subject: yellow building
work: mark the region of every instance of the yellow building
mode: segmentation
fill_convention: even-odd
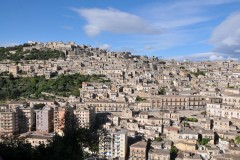
[[[136,143],[135,143],[130,146],[130,153],[129,160],[146,160],[146,154],[147,142],[141,141]]]
[[[194,152],[196,149],[196,144],[181,142],[176,143],[175,145],[179,150],[189,152]]]

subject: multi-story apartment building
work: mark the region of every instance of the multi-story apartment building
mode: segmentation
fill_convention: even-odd
[[[0,135],[13,135],[18,133],[19,132],[18,117],[18,108],[12,109],[4,108],[6,109],[1,109],[0,112]]]
[[[120,160],[124,160],[126,159],[127,147],[128,143],[127,138],[127,130],[122,130],[124,129],[120,130],[111,131],[108,136],[100,137],[100,139],[104,139],[99,143],[99,151],[100,155],[104,158],[110,159],[114,159],[115,158]]]
[[[35,125],[34,116],[34,112],[33,108],[31,108],[28,106],[20,106],[18,112],[18,118],[19,128],[19,132],[22,133],[28,132],[33,130],[33,126]]]
[[[48,133],[53,132],[54,127],[53,120],[53,108],[48,106],[45,106],[41,109],[36,110],[36,131],[40,133]]]
[[[240,98],[239,94],[234,94],[232,95],[223,95],[222,99],[223,103],[230,104],[228,105],[233,105],[239,108],[240,108]]]
[[[230,129],[230,121],[228,119],[222,118],[214,118],[213,123],[213,130],[218,131],[229,131]]]
[[[199,96],[192,96],[174,95],[163,95],[161,96],[151,96],[151,100],[152,108],[155,109],[170,110],[181,110],[188,109],[203,108],[205,105],[205,100],[203,97]]]
[[[95,121],[95,107],[85,106],[87,105],[83,104],[81,105],[77,105],[75,111],[74,109],[74,113],[76,117],[79,127],[85,127],[89,128],[94,125]]]
[[[54,110],[54,132],[59,134],[62,135],[65,124],[65,116],[64,118],[65,114],[65,108],[61,107],[55,107]]]
[[[130,151],[129,160],[146,160],[147,156],[147,142],[141,141],[136,143],[135,143],[130,146]]]
[[[206,107],[207,115],[209,116],[218,117],[222,117],[230,119],[234,118],[239,119],[240,119],[240,108],[236,107],[232,105],[225,104],[219,103],[207,103]]]
[[[34,116],[34,112],[33,108],[30,108],[27,103],[28,102],[24,101],[20,100],[22,101],[12,101],[9,103],[8,104],[8,108],[13,110],[17,112],[18,117],[19,133],[23,133],[31,131],[34,129],[35,121]]]
[[[25,106],[23,107],[27,106],[27,102],[26,101],[22,101],[21,100],[17,101],[12,101],[8,103],[8,105],[9,109],[13,109],[17,107],[20,107]]]
[[[39,104],[44,104],[48,106],[54,106],[55,105],[55,101],[51,100],[42,100],[36,99],[34,100],[29,100],[30,107],[34,107],[34,105]]]
[[[148,160],[170,160],[170,152],[169,150],[159,149],[150,149],[148,153]]]
[[[192,144],[196,144],[196,143],[199,138],[199,136],[198,131],[187,129],[183,130],[181,130],[178,134],[178,140],[184,142],[190,143]]]
[[[94,106],[96,108],[96,112],[105,112],[118,111],[122,111],[123,109],[128,107],[128,104],[124,102],[119,102],[103,101],[86,101],[86,104],[89,106]]]

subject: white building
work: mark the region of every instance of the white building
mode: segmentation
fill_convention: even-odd
[[[37,110],[36,111],[36,131],[42,133],[48,133],[53,132],[53,128],[54,124],[53,119],[53,108],[49,107],[50,106],[46,106],[41,109]]]
[[[74,113],[76,117],[79,127],[86,127],[88,128],[94,125],[95,121],[95,107],[89,107],[84,104],[80,104],[82,105],[77,105],[76,110],[75,108]]]
[[[109,136],[104,136],[103,140],[99,142],[99,152],[102,157],[105,158],[109,159],[116,158],[120,160],[125,160],[127,151],[127,130],[116,130],[109,133]]]

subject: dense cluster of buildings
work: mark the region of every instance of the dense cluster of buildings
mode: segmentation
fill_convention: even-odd
[[[66,108],[71,108],[77,120],[80,127],[91,127],[97,122],[108,132],[100,137],[98,156],[105,159],[156,160],[167,160],[175,156],[175,160],[184,160],[193,159],[206,160],[210,159],[223,160],[239,159],[240,151],[240,89],[240,63],[235,61],[197,62],[178,62],[174,60],[161,60],[156,57],[137,56],[127,52],[113,52],[89,46],[79,46],[74,43],[50,42],[46,43],[30,42],[30,46],[22,48],[25,52],[35,49],[53,49],[63,51],[66,55],[66,59],[60,59],[40,61],[22,61],[17,64],[9,61],[0,62],[0,72],[8,72],[16,76],[28,77],[44,75],[47,79],[63,74],[98,74],[105,75],[110,82],[102,83],[94,83],[86,82],[82,83],[79,97],[70,96],[53,100],[37,100],[27,99],[23,101],[12,101],[0,107],[0,135],[18,135],[25,136],[27,141],[34,146],[43,143],[47,143],[54,133],[62,134],[64,126],[64,115]]]

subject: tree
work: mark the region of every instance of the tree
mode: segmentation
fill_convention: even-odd
[[[146,99],[139,96],[137,96],[136,98],[136,102],[137,100],[138,102],[146,100]]]
[[[201,112],[201,114],[202,115],[206,116],[208,114],[206,113],[208,112],[205,111]]]
[[[160,137],[157,137],[155,140],[158,142],[160,142],[164,140]]]
[[[170,151],[170,159],[173,160],[177,157],[178,150],[177,147],[172,145]]]
[[[24,77],[14,78],[11,73],[10,75],[9,73],[8,77],[1,77],[0,80],[0,84],[1,88],[0,93],[0,100],[19,99],[17,98],[24,97],[34,97],[38,98],[43,97],[42,92],[46,92],[55,95],[63,96],[67,97],[71,95],[78,96],[80,95],[79,89],[81,86],[82,82],[102,82],[102,75],[82,75],[78,74],[70,75],[61,75],[59,76],[55,79],[46,79],[42,76],[28,78],[30,77],[22,78]]]
[[[186,120],[190,122],[198,122],[198,119],[196,118],[187,118]]]
[[[39,104],[34,104],[33,108],[34,106],[34,109],[41,109],[46,105],[41,103]]]
[[[205,72],[197,70],[199,71],[195,72],[191,72],[191,74],[195,75],[197,77],[200,75],[205,76]]]
[[[158,92],[158,95],[165,95],[166,93],[166,92],[165,88],[161,88]]]
[[[2,158],[8,160],[6,159],[12,160],[23,159],[28,160],[32,159],[33,150],[30,144],[26,143],[24,143],[18,139],[13,137],[9,137],[11,138],[4,138],[4,139],[0,144],[0,154]]]
[[[202,138],[199,142],[199,144],[204,145],[208,144],[210,140],[209,138]]]
[[[187,126],[191,125],[187,122],[182,123],[185,125],[183,126]]]
[[[240,144],[240,136],[237,136],[235,139],[236,143]]]
[[[12,73],[10,73],[9,76],[9,80],[14,80],[14,77]]]

